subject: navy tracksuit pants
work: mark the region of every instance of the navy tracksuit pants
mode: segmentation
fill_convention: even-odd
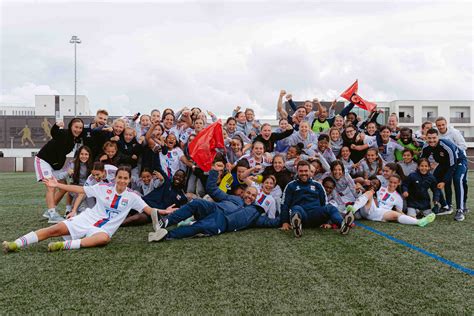
[[[457,209],[462,209],[462,210],[467,208],[467,195],[468,191],[467,176],[468,174],[467,161],[464,160],[456,164],[456,168],[452,178],[452,182],[454,185],[456,204]],[[446,200],[441,194],[440,203],[442,206],[447,205],[452,205],[452,194],[451,183],[445,183],[445,190]],[[444,172],[443,172],[437,168],[433,173],[435,177],[439,182],[443,181]]]
[[[309,208],[304,208],[301,206],[297,205],[290,208],[290,217],[297,212],[300,216],[303,224],[312,227],[318,227],[328,222],[330,219],[332,223],[340,225],[343,220],[337,208],[332,205],[321,206]]]
[[[209,235],[210,236],[219,234],[225,232],[227,228],[227,221],[223,213],[215,203],[202,200],[194,200],[167,216],[168,222],[168,226],[174,225],[192,216],[196,219],[195,223],[189,226],[179,227],[168,232],[167,239],[179,239],[191,237],[201,234]]]

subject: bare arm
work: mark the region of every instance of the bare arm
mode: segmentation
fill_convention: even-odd
[[[85,194],[85,192],[83,186],[73,185],[69,185],[60,183],[54,178],[44,178],[43,181],[47,187],[56,188],[69,192],[71,192],[81,194]]]

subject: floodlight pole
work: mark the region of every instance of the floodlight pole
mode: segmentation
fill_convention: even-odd
[[[69,42],[74,44],[74,115],[76,118],[77,114],[77,100],[76,102],[77,96],[77,61],[76,63],[77,57],[77,44],[79,44],[82,42],[81,41],[78,37],[74,35]]]

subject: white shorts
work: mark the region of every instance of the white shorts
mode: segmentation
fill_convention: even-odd
[[[63,221],[63,222],[68,228],[71,239],[80,239],[85,237],[89,237],[95,234],[100,233],[106,233],[111,238],[110,234],[102,228],[94,226],[95,221],[86,217],[84,212],[80,214],[75,216],[67,220]]]
[[[54,170],[49,163],[35,156],[34,162],[34,166],[36,174],[37,180],[39,182],[46,178],[57,177],[59,174],[61,170]]]
[[[367,211],[366,207],[360,209],[360,214],[361,212],[362,217],[372,221],[384,221],[383,218],[384,214],[389,211],[389,210],[378,208],[375,204],[373,200],[372,203],[369,209]]]

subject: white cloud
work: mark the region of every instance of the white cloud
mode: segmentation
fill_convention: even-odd
[[[155,108],[191,106],[202,106],[220,115],[228,115],[236,105],[254,107],[258,115],[274,115],[278,90],[285,88],[298,99],[317,98],[331,100],[358,78],[361,95],[368,100],[387,101],[395,99],[473,99],[472,32],[472,5],[468,3],[345,2],[333,3],[269,2],[249,3],[110,3],[8,3],[3,8],[2,19],[0,80],[2,99],[19,100],[33,97],[34,89],[13,93],[31,81],[33,86],[44,86],[62,94],[73,94],[73,47],[68,42],[71,34],[77,34],[83,41],[78,47],[78,94],[87,94],[93,109],[106,106],[115,114],[138,109],[143,113]]]
[[[2,91],[2,94],[0,96],[0,102],[4,103],[15,104],[22,104],[32,106],[34,106],[35,99],[35,95],[47,95],[60,94],[57,90],[52,89],[49,85],[36,85],[32,83],[26,83],[20,87],[16,87],[8,91]]]

